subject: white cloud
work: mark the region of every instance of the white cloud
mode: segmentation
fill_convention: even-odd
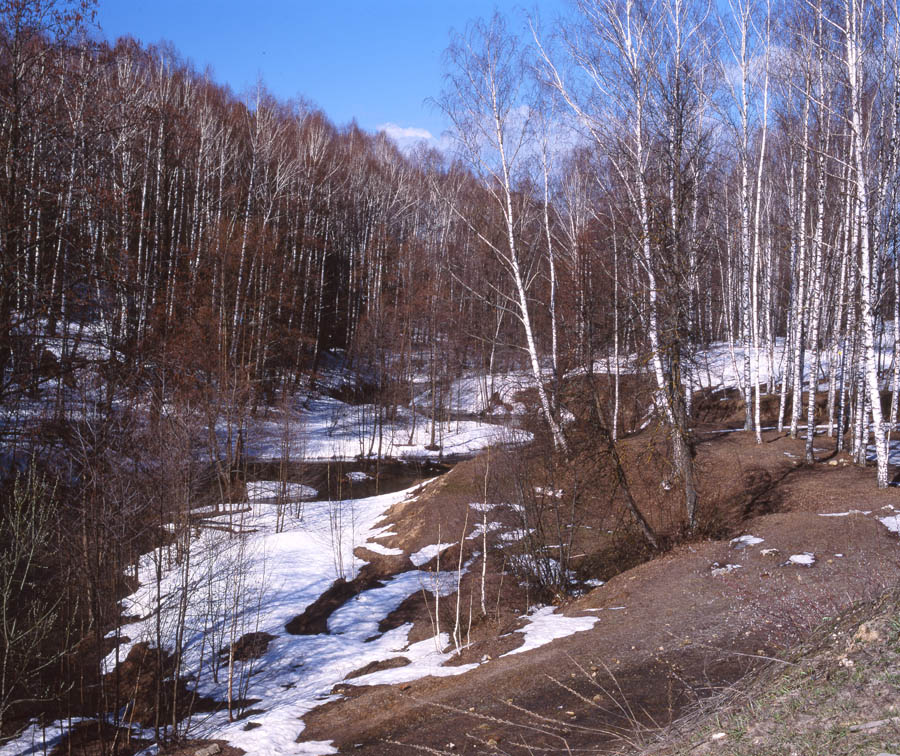
[[[434,147],[442,151],[447,151],[449,144],[446,139],[436,137],[427,129],[416,127],[406,127],[390,122],[376,126],[376,131],[384,133],[393,140],[400,150],[407,154],[411,153],[417,146],[423,143],[430,147]]]
[[[402,127],[392,122],[388,122],[377,126],[377,130],[385,133],[390,137],[399,143],[405,141],[431,141],[435,138],[428,130],[414,127]]]

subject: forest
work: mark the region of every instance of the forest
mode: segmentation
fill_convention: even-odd
[[[432,102],[450,121],[452,149],[401,149],[385,135],[334,123],[310,101],[278,101],[262,83],[240,95],[189,64],[170,46],[98,38],[91,0],[0,0],[0,658],[0,744],[35,708],[58,717],[117,710],[121,692],[102,671],[120,598],[133,590],[139,556],[182,531],[190,539],[190,512],[199,495],[231,501],[246,425],[329,385],[339,369],[341,400],[372,406],[372,439],[410,407],[435,447],[456,380],[477,375],[495,405],[494,377],[517,370],[529,379],[533,410],[523,422],[547,459],[583,462],[586,447],[614,472],[615,492],[653,548],[702,531],[703,492],[696,479],[695,404],[717,399],[708,357],[713,349],[726,356],[738,381],[721,399],[740,403],[744,431],[762,444],[765,415],[804,445],[808,463],[820,441],[850,454],[860,467],[874,461],[872,489],[890,485],[890,442],[900,417],[900,7],[892,0],[574,0],[571,22],[556,25],[495,15],[454,34],[445,55],[445,86]],[[665,534],[629,492],[621,441],[652,425],[681,512]],[[168,694],[157,675],[155,726],[177,729],[179,680]],[[123,746],[101,732],[105,754]],[[172,662],[157,648],[159,669]]]

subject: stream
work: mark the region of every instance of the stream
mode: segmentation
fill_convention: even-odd
[[[392,460],[366,460],[315,462],[292,462],[285,464],[276,460],[251,460],[246,463],[246,480],[250,482],[283,480],[289,484],[297,484],[315,489],[316,493],[301,496],[306,501],[358,499],[402,490],[410,487],[423,480],[432,478],[448,472],[458,460],[439,461],[425,459],[408,461]]]

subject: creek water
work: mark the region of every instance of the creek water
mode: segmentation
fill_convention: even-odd
[[[246,464],[246,481],[279,481],[306,486],[316,490],[316,494],[302,497],[308,501],[356,499],[403,490],[425,479],[433,478],[452,469],[452,463],[429,460],[365,460],[316,462],[291,462],[287,464],[272,460],[260,461],[249,460]]]

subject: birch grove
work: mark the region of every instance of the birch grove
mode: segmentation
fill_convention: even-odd
[[[628,374],[646,375],[654,388],[643,412],[664,429],[689,524],[700,500],[692,468],[694,403],[710,385],[708,349],[723,344],[731,362],[746,429],[762,441],[766,417],[806,440],[806,459],[813,462],[820,434],[861,463],[876,461],[878,485],[888,485],[888,447],[900,408],[896,197],[900,163],[900,32],[894,0],[854,0],[786,6],[755,0],[712,5],[696,0],[580,0],[560,25],[522,18],[478,22],[454,39],[446,58],[446,91],[439,101],[451,125],[452,147],[402,151],[384,135],[336,124],[306,101],[281,102],[259,85],[236,95],[190,67],[171,47],[94,41],[82,34],[90,3],[21,3],[3,6],[0,58],[0,244],[0,397],[11,419],[28,400],[51,395],[61,417],[75,400],[83,340],[99,341],[92,357],[109,407],[119,390],[144,391],[245,375],[253,411],[262,411],[278,393],[316,383],[324,364],[337,352],[372,369],[368,391],[384,395],[382,418],[415,397],[414,375],[430,375],[433,442],[439,446],[444,389],[455,376],[477,372],[492,399],[493,376],[506,369],[527,371],[543,426],[557,451],[567,453],[568,370],[610,381],[612,439],[626,433],[622,402]],[[45,343],[58,337],[63,346],[52,354]]]

